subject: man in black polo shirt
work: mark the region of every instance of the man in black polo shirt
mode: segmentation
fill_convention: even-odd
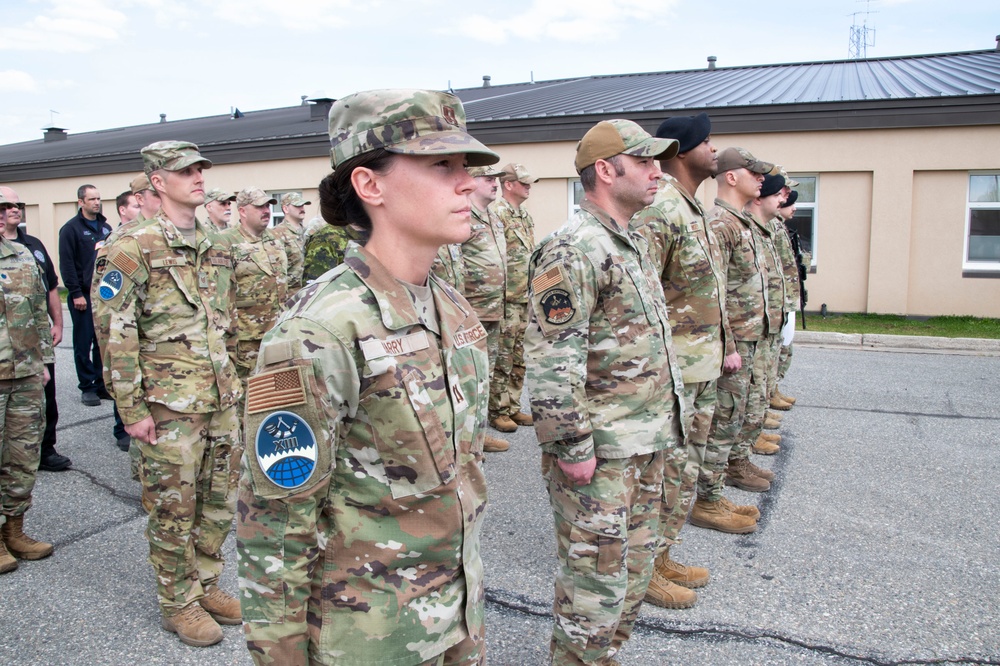
[[[57,346],[62,339],[63,329],[62,308],[58,295],[58,279],[53,265],[45,247],[39,239],[29,235],[19,226],[23,220],[24,206],[16,192],[8,187],[0,186],[0,196],[18,207],[9,209],[3,231],[5,237],[24,246],[31,252],[39,266],[47,293],[47,307],[51,323],[51,332],[53,339],[53,346]],[[55,371],[54,363],[46,365],[51,378],[44,386],[46,401],[46,422],[41,444],[41,452],[39,469],[46,471],[64,471],[70,467],[72,461],[67,457],[59,454],[55,449],[58,410],[56,400]]]
[[[89,406],[99,406],[101,399],[112,399],[104,385],[102,373],[102,362],[95,335],[90,294],[97,247],[112,230],[102,212],[100,194],[94,185],[85,184],[78,189],[79,213],[64,224],[59,233],[59,248],[60,270],[64,284],[68,291],[67,302],[73,326],[73,341],[74,357],[83,404]]]

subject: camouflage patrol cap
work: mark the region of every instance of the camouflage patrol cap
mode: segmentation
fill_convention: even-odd
[[[262,206],[266,204],[277,204],[277,199],[271,197],[259,188],[250,186],[245,188],[238,193],[235,198],[237,208],[248,205],[257,206]]]
[[[298,192],[290,192],[282,195],[280,202],[283,207],[285,205],[300,206],[310,205],[312,201],[305,200],[302,194]]]
[[[471,177],[502,177],[506,175],[505,171],[497,169],[492,166],[479,166],[475,167],[468,167],[467,171]]]
[[[213,201],[216,201],[228,203],[233,201],[236,199],[236,195],[220,188],[211,188],[206,194],[204,203],[207,204]]]
[[[784,177],[785,181],[785,185],[790,188],[797,187],[800,183],[790,178],[785,168],[780,165],[776,165],[778,169],[780,174]]]
[[[482,166],[494,164],[499,161],[499,156],[470,135],[466,129],[466,116],[461,101],[454,95],[435,91],[408,89],[385,89],[360,92],[339,99],[332,106],[329,113],[329,134],[331,146],[331,163],[334,169],[349,159],[381,148],[396,154],[431,155],[466,154],[469,166]]]
[[[153,189],[147,175],[144,173],[135,177],[130,183],[130,191],[133,195],[140,192]]]
[[[507,182],[518,181],[524,184],[532,184],[538,182],[540,178],[533,178],[524,166],[518,163],[509,163],[503,167],[503,174],[501,177],[501,182]]]
[[[763,174],[777,174],[777,169],[774,164],[758,160],[748,151],[742,148],[736,147],[729,147],[720,152],[717,157],[718,171],[719,174],[735,169],[744,168],[754,173]]]
[[[598,123],[587,132],[577,145],[576,152],[575,166],[578,173],[600,160],[623,154],[639,157],[651,157],[662,160],[672,159],[677,153],[679,144],[677,140],[657,138],[653,137],[632,120],[615,119]]]
[[[144,147],[141,151],[144,162],[144,170],[147,175],[159,169],[170,171],[179,171],[193,164],[201,163],[205,169],[212,166],[211,161],[200,155],[198,146],[193,143],[181,141],[159,141]]]

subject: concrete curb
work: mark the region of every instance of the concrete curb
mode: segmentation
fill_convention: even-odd
[[[992,339],[931,337],[927,336],[909,336],[874,334],[848,334],[829,332],[795,331],[794,343],[809,346],[862,350],[931,353],[964,354],[991,356],[1000,356],[1000,340]]]

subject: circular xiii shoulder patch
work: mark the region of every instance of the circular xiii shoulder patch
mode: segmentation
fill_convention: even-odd
[[[558,325],[566,323],[571,320],[576,311],[574,307],[569,293],[563,289],[556,288],[550,290],[543,295],[539,302],[547,322]]]
[[[99,287],[99,294],[102,300],[108,301],[114,298],[120,292],[123,285],[123,274],[118,270],[111,270],[102,277]]]
[[[255,454],[261,469],[274,484],[285,489],[293,489],[304,485],[312,476],[316,468],[317,444],[313,431],[302,417],[294,413],[286,411],[277,411],[268,416],[258,427],[255,439]]]

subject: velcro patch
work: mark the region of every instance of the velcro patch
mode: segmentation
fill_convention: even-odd
[[[210,261],[211,265],[216,266],[224,266],[229,267],[231,266],[231,262],[229,258],[224,256],[211,256]]]
[[[486,339],[488,334],[482,324],[478,324],[470,329],[465,329],[455,332],[454,336],[456,347],[461,348],[469,346],[474,344],[480,340]]]
[[[541,293],[561,282],[563,278],[560,266],[555,266],[542,274],[535,277],[532,282],[532,288],[535,293]]]
[[[299,367],[291,367],[266,372],[251,377],[248,382],[246,405],[246,414],[252,414],[306,403],[306,388]]]
[[[98,292],[101,299],[105,301],[109,301],[115,298],[120,292],[123,286],[123,276],[120,270],[114,269],[101,276]]]
[[[560,288],[553,288],[543,294],[539,301],[545,321],[554,325],[562,325],[571,321],[576,313],[576,308],[568,291]]]
[[[372,339],[361,341],[360,345],[365,359],[369,361],[387,356],[396,356],[410,353],[428,348],[430,344],[425,331],[420,331],[404,336],[385,340],[379,339]]]
[[[271,414],[261,422],[256,431],[254,443],[254,452],[260,468],[271,482],[280,488],[286,490],[296,489],[307,483],[317,469],[318,445],[315,434],[303,417],[295,413],[286,411],[278,411]]]
[[[130,276],[139,268],[138,263],[133,259],[123,252],[116,252],[110,259],[111,263],[120,269],[125,275]]]

